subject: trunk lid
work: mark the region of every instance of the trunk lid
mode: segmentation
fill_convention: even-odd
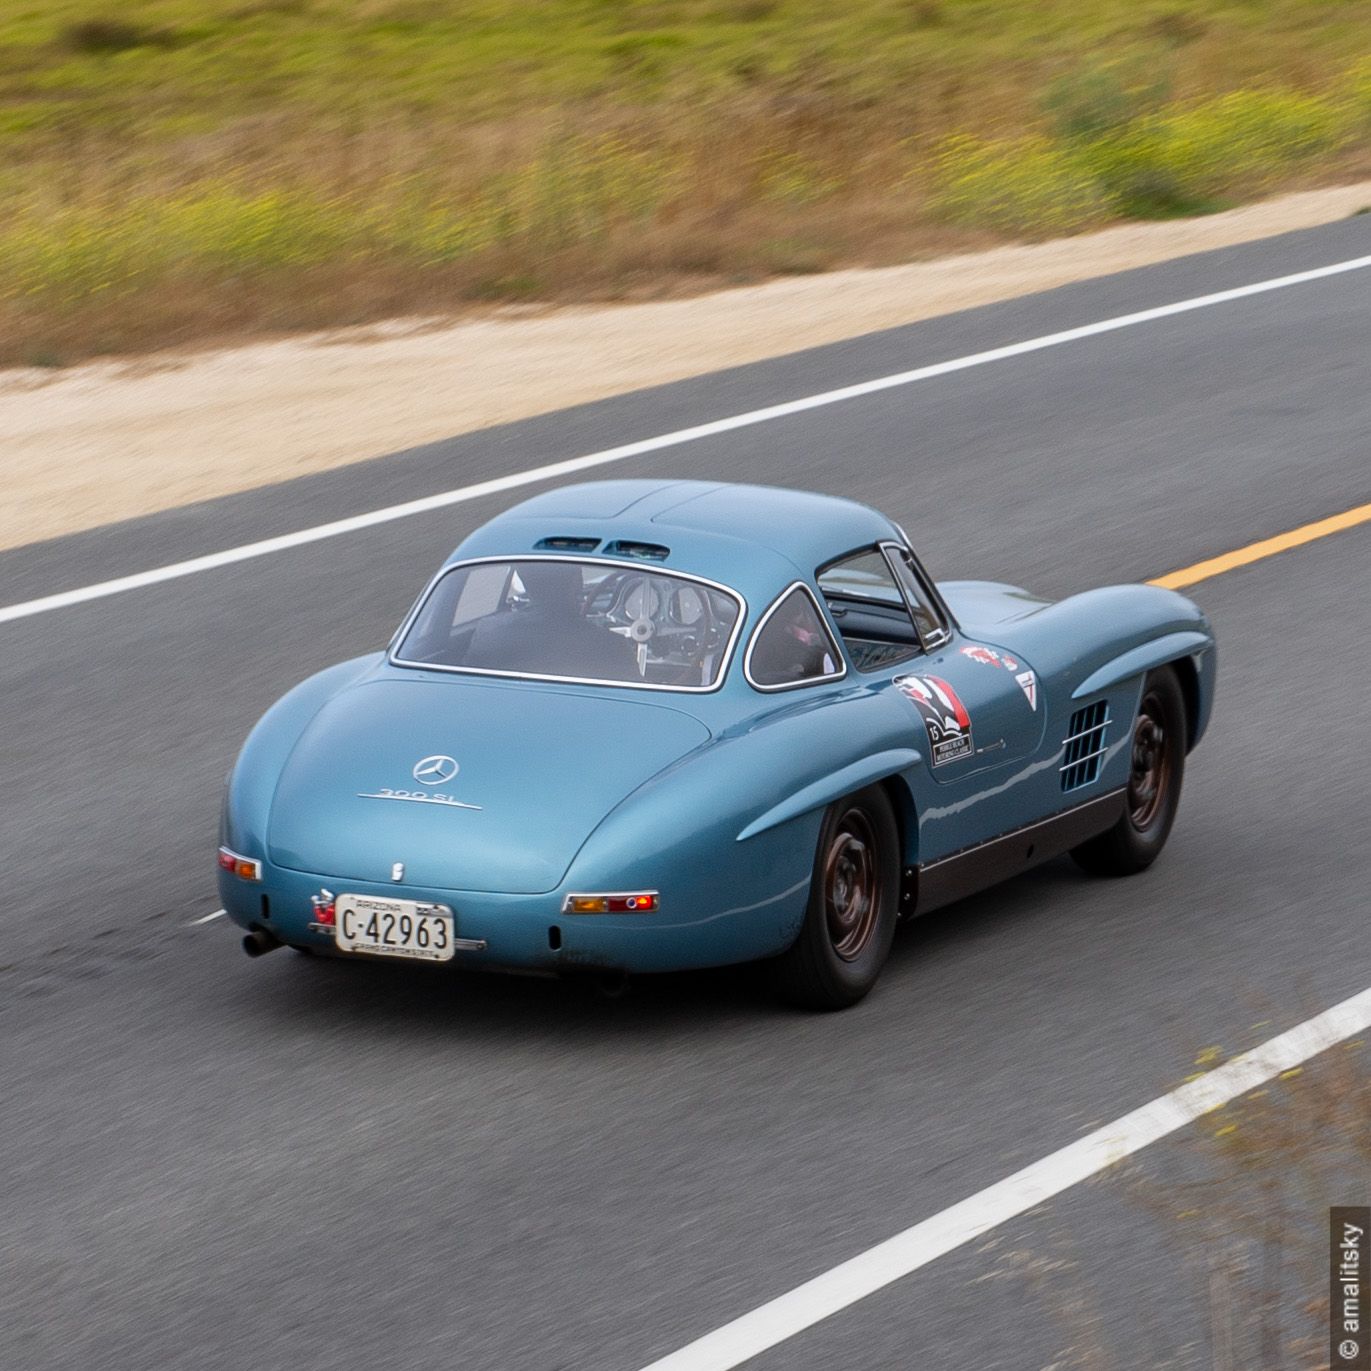
[[[584,693],[513,682],[386,676],[347,688],[328,702],[305,728],[281,771],[271,811],[268,838],[270,859],[282,867],[325,874],[335,881],[391,882],[394,863],[404,863],[403,885],[503,893],[543,893],[558,887],[578,849],[607,813],[639,786],[711,736],[702,722],[676,709],[627,692]],[[416,779],[416,764],[438,758]]]

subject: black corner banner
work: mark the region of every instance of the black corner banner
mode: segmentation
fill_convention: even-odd
[[[1330,1209],[1329,1244],[1330,1279],[1329,1296],[1330,1371],[1371,1371],[1371,1265],[1371,1245],[1368,1241],[1368,1231],[1371,1227],[1371,1206],[1343,1206]]]

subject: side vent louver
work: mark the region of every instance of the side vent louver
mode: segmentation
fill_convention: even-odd
[[[1107,713],[1107,701],[1100,700],[1077,711],[1071,716],[1068,735],[1064,742],[1063,764],[1060,768],[1062,791],[1072,791],[1093,783],[1099,776],[1106,747],[1106,731],[1110,720]]]

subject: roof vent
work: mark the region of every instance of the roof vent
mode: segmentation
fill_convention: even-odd
[[[646,560],[665,561],[670,554],[670,549],[664,545],[628,540],[616,540],[606,545],[605,552],[612,555]]]
[[[535,550],[563,552],[593,552],[599,545],[600,539],[593,537],[562,536],[542,538],[535,545]]]

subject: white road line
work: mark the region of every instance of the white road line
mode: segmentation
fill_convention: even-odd
[[[567,476],[852,399],[1194,311],[1371,267],[1371,255],[1116,317],[967,356],[863,382],[570,459],[560,461],[309,528],[130,575],[0,608],[0,624],[184,577],[552,479]]]
[[[1122,1117],[1007,1178],[900,1233],[650,1365],[643,1371],[727,1371],[1038,1205],[1333,1046],[1371,1028],[1371,989],[1367,989],[1241,1056]]]
[[[185,926],[196,926],[205,924],[226,915],[226,911],[222,908],[204,916],[191,921]]]

